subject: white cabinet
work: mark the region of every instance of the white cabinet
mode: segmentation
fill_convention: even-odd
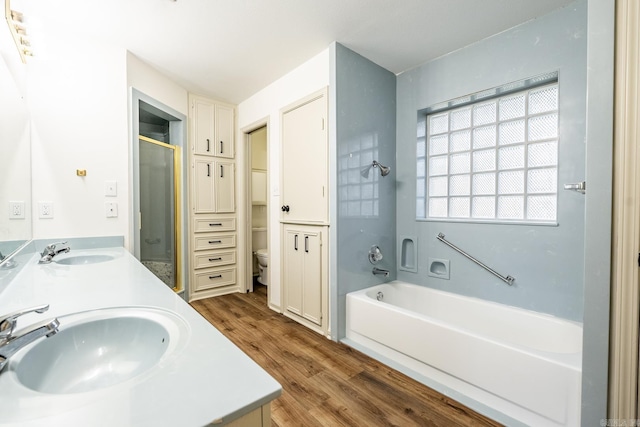
[[[233,130],[234,116],[232,107],[227,105],[215,103],[206,99],[195,97],[192,102],[193,113],[194,117],[193,136],[193,150],[194,154],[199,155],[232,158],[234,157],[234,134]]]
[[[271,419],[270,402],[261,407],[227,424],[226,423],[227,427],[271,427]]]
[[[327,105],[327,90],[321,90],[283,109],[281,113],[282,133],[281,205],[282,241],[282,310],[285,315],[315,331],[324,335],[329,335],[328,286],[328,245],[322,245],[328,235],[329,222]]]
[[[284,226],[283,246],[283,272],[284,306],[286,315],[322,333],[326,326],[323,322],[326,305],[326,259],[322,243],[326,228],[321,226],[307,226],[295,224],[288,224]]]
[[[190,234],[191,269],[189,287],[189,301],[239,291],[236,276],[236,229],[234,137],[234,107],[198,96],[190,95],[191,112],[189,141],[191,148],[190,205],[191,223]]]
[[[235,212],[235,163],[231,161],[215,161],[215,194],[216,212],[221,213],[230,213]]]
[[[235,163],[231,161],[219,161],[204,157],[194,156],[193,164],[192,199],[193,212],[197,214],[204,213],[230,213],[235,211]]]
[[[236,276],[236,217],[222,217],[218,215],[195,215],[192,221],[191,256],[191,265],[192,271],[190,285],[190,301],[238,291]]]
[[[328,138],[326,118],[327,114],[327,99],[325,91],[303,101],[284,111],[282,115],[282,179],[281,188],[282,220],[288,222],[315,223],[328,223],[328,193],[327,189],[328,175]]]

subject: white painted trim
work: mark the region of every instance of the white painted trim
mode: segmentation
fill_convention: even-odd
[[[244,175],[245,179],[245,184],[243,189],[238,194],[245,194],[244,203],[237,204],[244,209],[245,229],[244,249],[240,257],[240,262],[244,267],[245,275],[244,292],[253,291],[252,286],[248,284],[253,275],[252,270],[252,245],[251,241],[252,237],[252,213],[251,190],[251,140],[250,133],[263,127],[267,128],[266,136],[267,140],[267,159],[269,159],[270,147],[269,129],[270,127],[270,116],[266,116],[240,129],[240,138],[244,148],[244,155],[242,161],[238,161],[238,167],[243,168],[239,173]],[[269,194],[270,184],[269,173],[267,173],[267,221],[267,225],[270,225],[270,213],[269,209],[270,199]],[[270,235],[273,231],[271,227],[267,226],[267,253],[271,254],[269,246],[270,239]],[[267,301],[269,306],[271,288],[267,285]],[[269,270],[268,283],[273,283],[271,277],[271,270]],[[268,265],[271,260],[270,254],[268,257]]]
[[[615,116],[614,121],[614,176],[613,223],[611,302],[610,373],[608,419],[635,420],[638,416],[638,339],[640,319],[638,257],[640,253],[640,171],[636,168],[640,161],[639,96],[640,68],[637,63],[640,59],[640,4],[635,0],[617,0],[616,6]]]

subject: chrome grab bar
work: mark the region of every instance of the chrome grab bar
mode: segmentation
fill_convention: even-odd
[[[438,240],[450,247],[467,258],[497,277],[506,283],[511,286],[515,280],[515,278],[509,275],[505,277],[475,258],[456,246],[451,243],[445,239],[445,236],[442,232],[437,235]]]

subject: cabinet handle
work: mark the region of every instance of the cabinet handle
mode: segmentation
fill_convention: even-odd
[[[210,262],[215,261],[221,261],[222,259],[221,257],[218,257],[214,258],[209,258],[209,260]]]
[[[222,226],[222,223],[209,223],[209,226]]]
[[[288,212],[290,211],[290,207],[287,205],[283,205],[281,208],[282,211],[284,212]]]
[[[223,154],[224,152],[223,145],[223,141],[220,141],[220,154]]]
[[[212,176],[210,174],[210,164],[207,163],[207,175],[208,177]]]
[[[298,235],[296,235],[298,234],[294,235],[294,248],[297,252],[298,248]]]
[[[213,279],[222,278],[222,275],[217,275],[213,276],[209,276],[209,279]]]
[[[305,252],[308,253],[309,251],[308,243],[309,239],[309,237],[307,236],[305,236]]]
[[[210,140],[208,139],[206,139],[207,143],[207,147],[206,151],[209,152],[210,152]]]
[[[220,165],[220,177],[223,178],[223,165]]]
[[[220,240],[213,240],[208,242],[209,244],[213,244],[222,243],[222,241]]]

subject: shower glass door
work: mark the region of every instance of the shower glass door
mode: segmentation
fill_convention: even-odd
[[[180,237],[178,233],[179,215],[178,203],[179,197],[180,157],[181,148],[139,135],[140,211],[140,261],[145,266],[168,286],[177,292],[183,289],[180,282],[179,247]]]

